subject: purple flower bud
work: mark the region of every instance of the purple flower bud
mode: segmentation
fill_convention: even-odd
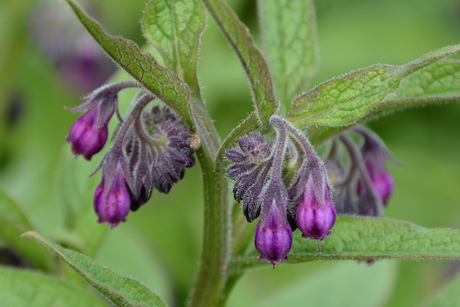
[[[372,156],[364,157],[365,161],[365,165],[372,183],[372,185],[375,190],[380,197],[384,206],[387,206],[389,199],[393,193],[394,187],[394,182],[393,178],[386,168],[384,158],[383,161]],[[358,195],[361,196],[364,194],[364,187],[362,181],[360,180],[357,187]]]
[[[325,177],[322,184],[324,188],[323,191],[322,200],[318,199],[315,190],[314,181],[311,175],[310,176],[305,187],[302,200],[297,208],[296,215],[296,221],[297,225],[302,232],[302,237],[314,239],[321,240],[325,237],[330,235],[331,231],[336,219],[336,211],[334,206],[329,200],[327,184]]]
[[[386,167],[386,159],[392,159],[382,142],[376,136],[369,134],[364,135],[364,143],[361,149],[361,151],[365,166],[371,180],[373,187],[381,199],[384,206],[388,205],[388,201],[393,193],[394,187],[394,183],[393,178]],[[357,189],[358,195],[361,196],[364,194],[365,187],[361,179],[358,182]]]
[[[287,260],[287,255],[292,247],[292,230],[285,217],[285,213],[281,213],[274,198],[271,207],[266,216],[262,217],[257,225],[255,233],[255,246],[257,250],[261,255],[258,259],[267,261],[275,267],[281,260]]]
[[[71,127],[69,135],[66,140],[72,144],[72,152],[77,155],[83,155],[85,159],[90,160],[92,156],[100,151],[106,143],[108,135],[108,131],[107,127],[108,123],[117,109],[118,97],[118,92],[126,88],[139,86],[137,82],[129,81],[123,81],[114,84],[106,85],[96,90],[88,96],[86,102],[74,108],[66,108],[71,112],[85,112]]]
[[[69,135],[66,140],[72,144],[72,152],[76,155],[83,155],[86,160],[91,160],[92,156],[102,150],[108,138],[108,129],[106,124],[101,127],[98,127],[99,108],[95,106],[82,115],[71,127]]]
[[[111,227],[117,226],[120,222],[124,222],[130,210],[131,204],[131,198],[130,193],[126,184],[120,167],[119,166],[110,186],[106,192],[107,188],[105,186],[105,182],[104,178],[95,191],[94,200],[94,207],[97,214],[99,216],[98,223],[103,223],[107,222]]]

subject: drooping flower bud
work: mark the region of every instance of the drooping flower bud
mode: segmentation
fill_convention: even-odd
[[[386,160],[391,158],[382,141],[374,134],[368,130],[361,127],[357,132],[361,132],[364,138],[364,142],[361,149],[361,153],[363,158],[365,167],[367,171],[373,187],[375,191],[381,199],[384,206],[388,205],[389,199],[393,193],[394,187],[394,181],[385,164]],[[357,190],[359,196],[365,195],[365,186],[361,180],[358,181]]]
[[[117,226],[120,222],[124,222],[129,212],[131,204],[131,199],[129,191],[120,168],[119,166],[111,183],[103,179],[95,191],[94,200],[94,207],[97,214],[99,216],[98,223],[103,223],[107,222],[111,227]],[[105,187],[105,183],[110,184],[110,187]]]
[[[305,187],[302,200],[297,208],[296,217],[296,221],[297,225],[302,232],[302,237],[314,239],[321,240],[325,237],[330,235],[331,229],[335,223],[336,217],[336,211],[334,206],[329,199],[329,193],[325,177],[322,182],[323,188],[323,194],[318,196],[315,191],[314,178],[310,176]]]
[[[270,207],[268,213],[262,216],[256,228],[255,235],[255,246],[260,255],[259,260],[266,260],[275,267],[281,260],[287,260],[287,256],[292,246],[292,230],[286,218],[286,212],[281,212],[274,198]]]
[[[118,92],[125,88],[138,86],[137,82],[125,81],[101,87],[88,96],[87,101],[81,105],[75,108],[67,108],[72,112],[81,112],[86,111],[71,127],[69,135],[66,139],[72,146],[72,152],[76,155],[83,155],[86,160],[91,160],[92,156],[102,150],[108,138],[108,130],[107,125],[117,108],[118,96]]]
[[[108,130],[107,125],[104,125],[99,129],[97,125],[99,112],[98,108],[94,107],[80,117],[71,127],[69,135],[66,141],[72,144],[71,150],[74,155],[83,155],[86,160],[91,160],[92,156],[102,150],[108,138]]]

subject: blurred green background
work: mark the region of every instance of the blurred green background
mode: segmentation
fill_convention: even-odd
[[[70,147],[65,141],[70,125],[78,116],[64,110],[64,106],[74,106],[81,102],[80,97],[99,84],[115,67],[95,51],[81,34],[82,29],[62,1],[0,0],[0,187],[24,208],[36,230],[51,238],[60,239],[64,221],[61,207],[66,197],[58,190],[63,176],[75,176],[84,181],[102,158],[100,153],[89,164],[80,159],[70,159]],[[460,42],[460,1],[456,0],[316,0],[320,65],[310,87],[347,72],[379,63],[399,65],[411,61],[432,50]],[[422,306],[439,292],[460,267],[460,263],[444,261],[426,261],[380,261],[371,266],[350,262],[311,263],[294,266],[280,265],[275,269],[252,271],[242,278],[229,300],[229,306],[304,306],[309,304],[327,306]],[[443,105],[398,112],[368,123],[386,142],[395,158],[405,166],[401,167],[388,166],[395,178],[395,193],[384,213],[386,217],[408,221],[424,227],[460,228],[460,178],[459,105]],[[127,222],[108,232],[95,259],[121,274],[139,279],[171,304],[183,302],[194,280],[200,254],[202,218],[200,168],[196,166],[186,172],[185,178],[167,196],[156,193],[140,211],[130,214]],[[206,103],[222,138],[251,111],[249,87],[239,63],[213,21],[208,17],[209,25],[204,33],[200,55],[199,74]],[[109,33],[124,36],[144,45],[139,23],[146,0],[95,0],[79,2],[98,19]],[[230,0],[227,1],[258,38],[255,0]],[[72,162],[87,166],[79,174],[61,173],[61,165]],[[92,207],[92,191],[101,174],[97,174],[91,180],[83,206]],[[93,58],[80,60],[87,54],[88,49]],[[105,229],[108,225],[96,225]]]

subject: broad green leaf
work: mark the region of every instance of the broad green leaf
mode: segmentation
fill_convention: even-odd
[[[167,306],[162,300],[141,283],[135,280],[122,276],[99,264],[95,261],[82,254],[63,248],[49,240],[34,232],[31,231],[24,234],[23,236],[32,238],[53,250],[59,258],[63,260],[73,269],[78,273],[89,283],[116,306],[141,306],[145,307],[152,306]]]
[[[337,79],[332,80],[322,84],[314,89],[296,99],[292,110],[289,115],[289,120],[299,127],[304,127],[313,124],[329,126],[347,126],[355,123],[362,118],[369,116],[377,105],[383,101],[388,94],[396,92],[403,79],[420,70],[459,50],[460,45],[456,45],[443,48],[425,55],[417,60],[402,66],[377,65],[360,71],[354,72]],[[388,109],[395,109],[395,106],[388,106]]]
[[[317,68],[318,57],[316,45],[316,25],[315,12],[312,0],[259,0],[260,18],[262,32],[267,50],[269,62],[276,86],[276,91],[281,103],[290,105],[295,98],[301,93],[306,90],[308,81],[311,77]]]
[[[148,90],[181,115],[186,120],[188,125],[192,127],[192,123],[189,106],[190,93],[185,83],[169,70],[159,65],[152,55],[142,53],[137,45],[133,42],[118,36],[113,36],[105,33],[99,24],[94,20],[85,14],[81,8],[72,0],[67,1],[81,22],[104,50],[115,62]]]
[[[292,283],[286,282],[286,286],[281,285],[283,291],[270,291],[266,296],[261,298],[261,302],[257,306],[271,307],[284,306],[304,306],[307,300],[309,306],[333,307],[342,306],[356,306],[377,307],[386,306],[385,304],[394,289],[397,275],[397,263],[388,261],[379,261],[370,266],[364,263],[348,262],[339,262],[331,263],[318,272],[310,272],[309,267],[295,268],[303,273],[303,278]],[[331,289],[335,295],[325,295],[325,289]]]
[[[293,264],[317,260],[360,260],[393,258],[398,259],[406,258],[421,259],[435,258],[446,259],[460,259],[460,231],[448,229],[428,229],[406,222],[381,218],[375,218],[344,216],[338,216],[336,224],[333,228],[331,236],[324,239],[321,243],[322,254],[317,252],[317,240],[303,239],[298,233],[294,235],[293,245],[288,260],[281,263]],[[230,273],[238,273],[251,268],[270,265],[264,261],[258,261],[256,257],[252,255],[235,258],[232,262],[230,268]]]
[[[57,188],[64,211],[66,226],[70,232],[72,241],[66,240],[66,237],[54,237],[78,250],[91,257],[95,255],[103,239],[109,228],[96,223],[97,218],[93,208],[93,197],[96,187],[100,180],[99,175],[88,177],[97,167],[97,161],[88,161],[81,159],[76,159],[67,146],[65,146],[61,155],[61,159],[57,176]]]
[[[15,202],[12,200],[0,190],[0,237],[31,266],[46,271],[53,271],[54,267],[54,263],[49,252],[42,246],[33,241],[21,239],[21,234],[28,230],[32,229],[31,225],[24,214]]]
[[[202,136],[203,148],[214,159],[219,147],[219,138],[208,112],[201,99],[200,88],[196,75],[197,57],[200,37],[205,25],[205,14],[203,6],[200,0],[184,0],[180,1],[162,0],[153,0],[148,3],[146,8],[142,24],[144,34],[148,40],[159,52],[162,56],[166,66],[174,72],[188,84],[192,91],[193,98],[190,102],[190,110],[197,133]]]
[[[241,22],[231,8],[222,0],[203,0],[205,5],[216,21],[238,56],[249,79],[257,114],[262,123],[267,123],[269,118],[277,111],[279,104],[274,92],[274,84],[266,61],[260,50],[256,47],[247,27]]]
[[[200,97],[200,89],[196,75],[197,57],[200,37],[205,25],[205,13],[201,0],[184,0],[180,1],[162,0],[151,0],[147,5],[142,22],[144,35],[151,44],[159,51],[163,58],[167,68],[176,73],[180,78],[186,82],[195,94],[195,97]]]
[[[387,96],[383,101],[379,103],[363,117],[357,120],[357,123],[382,115],[392,111],[404,109],[410,107],[437,104],[453,102],[460,102],[460,61],[456,60],[441,60],[433,64],[418,71],[403,79],[399,87],[395,93]],[[310,140],[314,143],[319,143],[328,138],[346,129],[348,127],[327,127],[312,127],[309,131]]]
[[[460,301],[460,275],[457,275],[439,295],[428,305],[426,306],[437,307],[457,307]]]
[[[375,116],[378,116],[391,111],[415,106],[437,104],[451,102],[460,102],[460,61],[452,60],[442,60],[419,71],[404,79],[397,91],[393,95],[389,95],[385,100],[380,103],[367,115],[365,119]]]
[[[55,306],[78,307],[103,307],[107,305],[101,301],[80,289],[53,278],[30,271],[8,268],[4,267],[0,267],[0,306],[28,307],[46,307]]]

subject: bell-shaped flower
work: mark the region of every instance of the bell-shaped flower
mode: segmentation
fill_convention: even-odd
[[[130,210],[132,200],[122,172],[120,167],[118,167],[113,178],[112,178],[111,182],[104,178],[96,189],[94,197],[94,208],[99,218],[97,223],[103,223],[107,222],[111,227],[117,226],[120,222],[124,222]],[[107,184],[111,186],[106,186]]]
[[[86,160],[91,160],[92,156],[102,150],[102,149],[106,143],[108,136],[108,129],[106,124],[99,128],[97,124],[98,123],[99,111],[97,107],[94,107],[81,116],[71,127],[69,135],[66,141],[72,144],[71,149],[73,154],[78,155],[83,155]]]
[[[267,261],[275,267],[281,260],[286,260],[289,252],[292,246],[292,230],[286,218],[286,212],[281,212],[282,210],[273,198],[270,208],[265,214],[263,213],[258,224],[257,225],[255,233],[255,246],[260,255],[258,259]]]
[[[125,81],[101,87],[88,96],[86,102],[77,107],[66,109],[72,112],[87,112],[82,115],[77,120],[71,127],[69,135],[66,139],[72,146],[72,152],[76,155],[83,155],[86,160],[91,160],[92,156],[102,150],[108,138],[108,130],[107,126],[114,113],[117,108],[118,98],[118,92],[124,88],[137,86],[137,82]]]
[[[315,188],[315,181],[311,175],[307,181],[301,201],[297,208],[296,215],[296,221],[297,225],[302,232],[302,237],[320,240],[331,234],[331,230],[336,221],[336,211],[334,206],[329,199],[329,190],[327,186],[327,182],[325,176],[321,181],[316,183],[322,185],[322,192],[319,196]]]

